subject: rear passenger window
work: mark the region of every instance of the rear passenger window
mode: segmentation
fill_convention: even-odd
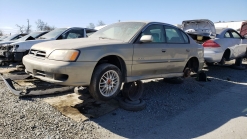
[[[226,32],[224,36],[226,38],[231,38],[230,33],[228,32]]]
[[[232,38],[241,39],[240,35],[237,33],[233,31],[231,32],[233,36],[234,37]]]
[[[185,43],[189,43],[189,38],[188,37],[184,32],[180,31],[184,39]]]
[[[183,36],[179,30],[173,27],[167,26],[165,26],[165,30],[167,43],[186,43]]]

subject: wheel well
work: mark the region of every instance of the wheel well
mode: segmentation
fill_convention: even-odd
[[[226,49],[223,55],[223,57],[227,60],[231,59],[230,58],[230,56],[231,52],[230,49]]]
[[[114,55],[109,55],[111,56],[106,56],[100,59],[96,65],[95,67],[96,67],[101,64],[104,63],[109,63],[114,65],[118,67],[122,73],[122,78],[124,82],[125,80],[126,75],[127,77],[127,71],[126,66],[124,61],[121,57]]]
[[[198,72],[199,68],[199,62],[198,58],[194,57],[190,58],[185,67],[184,70],[187,68],[189,68],[194,72]]]

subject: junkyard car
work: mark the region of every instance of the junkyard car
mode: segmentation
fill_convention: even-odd
[[[196,41],[204,46],[204,56],[206,63],[211,64],[215,63],[216,62],[220,64],[225,64],[225,61],[227,61],[238,58],[246,56],[247,40],[243,37],[238,33],[238,32],[234,30],[229,28],[221,29],[216,29],[212,21],[205,19],[201,19],[199,20],[191,20],[183,21],[183,30],[191,36]]]
[[[14,34],[5,38],[1,41],[1,43],[5,41],[17,40],[18,39],[28,34],[23,33],[20,33],[18,34]]]
[[[23,56],[27,54],[32,46],[35,44],[48,41],[56,40],[67,39],[82,38],[87,37],[87,33],[97,32],[95,31],[97,30],[84,28],[75,27],[71,27],[69,28],[58,28],[42,36],[35,40],[25,41],[16,42],[12,43],[11,44],[6,46],[4,50],[0,53],[2,62],[18,62],[22,61]]]
[[[11,43],[16,42],[21,42],[29,40],[33,40],[47,33],[49,31],[36,31],[38,32],[33,32],[22,37],[18,39],[6,41],[0,42],[0,47],[5,46],[6,46]]]
[[[34,45],[31,49],[28,55],[23,58],[23,62],[26,68],[27,73],[35,77],[45,81],[63,85],[78,86],[89,86],[89,91],[94,98],[100,100],[108,100],[114,97],[118,94],[122,82],[130,82],[145,79],[161,77],[167,78],[172,77],[182,77],[186,68],[196,72],[202,68],[204,60],[203,55],[203,49],[202,45],[199,45],[184,32],[180,29],[170,24],[155,22],[119,22],[105,27],[93,34],[89,38],[85,38],[73,40],[66,40],[46,42]]]

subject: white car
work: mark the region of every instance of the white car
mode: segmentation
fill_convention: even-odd
[[[31,40],[33,40],[47,33],[49,31],[35,31],[37,32],[33,32],[22,37],[18,39],[10,40],[6,41],[8,40],[0,42],[0,47],[3,46],[8,46],[6,45],[12,43],[17,42],[21,42]]]
[[[92,29],[76,27],[69,27],[67,28],[58,28],[42,36],[35,40],[25,41],[15,42],[10,44],[6,46],[0,50],[0,64],[3,65],[7,63],[16,62],[21,62],[24,55],[26,55],[29,51],[30,48],[35,44],[48,41],[56,40],[67,39],[84,38],[92,34],[92,32],[96,32],[96,30]]]
[[[214,63],[225,64],[225,61],[228,61],[234,59],[240,58],[245,56],[246,54],[247,43],[247,39],[239,34],[238,32],[233,29],[230,28],[216,29],[212,21],[205,19],[202,19],[198,20],[190,20],[184,21],[182,22],[183,30],[199,43],[203,45],[204,49],[204,58],[206,63],[210,64]]]

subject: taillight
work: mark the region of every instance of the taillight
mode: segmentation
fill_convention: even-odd
[[[203,43],[203,47],[220,47],[220,45],[212,40],[207,40],[207,41]]]

